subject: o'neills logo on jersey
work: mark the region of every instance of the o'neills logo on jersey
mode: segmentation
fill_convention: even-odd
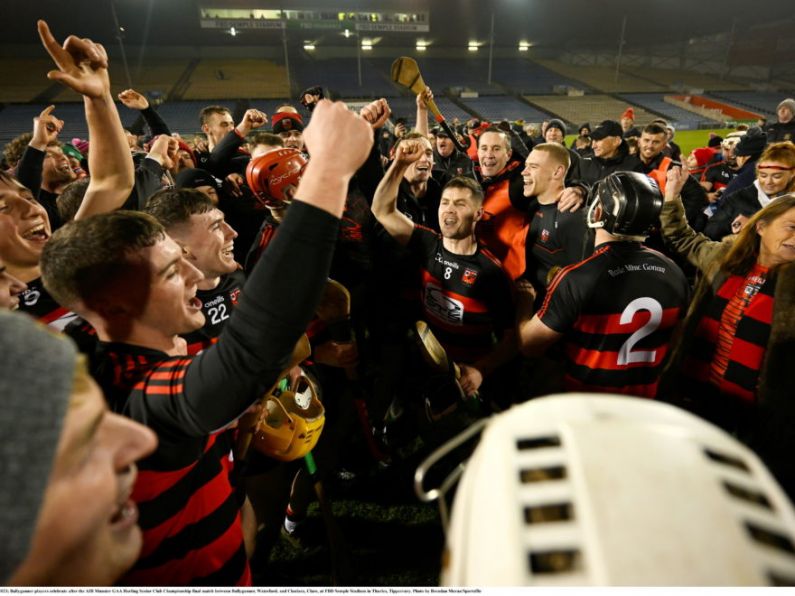
[[[470,285],[470,286],[474,284],[477,278],[478,272],[474,270],[467,268],[464,272],[461,279],[464,284]]]
[[[548,241],[550,235],[549,230],[545,229],[543,229],[541,235],[541,241],[545,243]]]

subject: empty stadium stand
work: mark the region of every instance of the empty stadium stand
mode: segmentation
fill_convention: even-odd
[[[584,122],[589,122],[594,126],[599,122],[607,119],[619,121],[621,115],[628,106],[628,103],[607,95],[587,95],[579,97],[557,96],[525,96],[525,99],[547,111],[556,114],[561,118],[577,127]],[[645,110],[639,106],[633,106],[635,114],[636,125],[642,126],[659,116]]]
[[[622,66],[622,72],[637,77],[641,77],[673,90],[699,89],[704,90],[742,90],[747,89],[744,85],[723,79],[716,76],[689,71],[632,66]]]
[[[38,116],[47,104],[8,104],[0,112],[0,146],[2,146],[20,134],[32,131],[34,117]],[[56,109],[53,114],[64,121],[64,126],[59,137],[63,142],[68,142],[74,137],[87,138],[87,132],[83,102],[77,103],[60,103],[56,105]]]
[[[4,57],[0,62],[0,76],[4,82],[0,87],[0,102],[24,102],[33,101],[48,88],[54,84],[46,78],[47,72],[53,68],[52,60],[47,57],[43,58],[10,58]]]
[[[523,94],[548,94],[555,93],[557,89],[569,87],[583,89],[583,84],[579,81],[569,78],[528,59],[516,58],[501,58],[493,62],[493,79],[510,88],[515,92]]]
[[[791,91],[788,96],[785,92],[768,92],[746,91],[725,91],[723,92],[713,92],[709,94],[712,97],[720,99],[739,107],[762,113],[770,117],[775,116],[777,105],[785,98],[792,95]]]
[[[667,90],[663,85],[641,78],[636,77],[622,69],[618,81],[615,80],[615,68],[602,66],[588,65],[574,65],[552,60],[538,60],[538,63],[546,68],[566,77],[580,82],[580,88],[596,90],[608,93],[625,92],[659,92]]]
[[[304,53],[297,53],[290,63],[292,77],[296,78],[294,87],[300,90],[317,84],[330,90],[335,97],[355,98],[393,96],[401,92],[389,79],[391,60],[362,58],[361,63],[362,85],[359,85],[358,66],[356,58],[341,58],[319,59]]]
[[[652,93],[639,93],[635,94],[625,93],[618,96],[621,99],[626,100],[628,104],[642,107],[647,110],[658,114],[682,129],[695,129],[702,125],[711,125],[713,121],[690,111],[681,108],[665,101],[664,98],[666,94]]]
[[[461,99],[461,102],[468,106],[482,118],[494,121],[495,120],[505,119],[512,120],[523,119],[530,122],[539,122],[550,118],[550,115],[535,108],[513,97],[503,96],[484,96],[482,97]]]
[[[260,59],[203,59],[195,67],[180,99],[193,100],[228,98],[277,98],[288,97],[290,93],[287,82],[287,73],[284,67],[268,60]]]

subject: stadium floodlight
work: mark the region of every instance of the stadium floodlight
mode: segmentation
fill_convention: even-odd
[[[474,41],[470,41],[468,45],[468,51],[473,52],[479,51],[478,50],[479,46],[478,42]]]
[[[521,41],[520,43],[519,41],[518,47],[519,51],[528,51],[532,44],[529,43],[525,41]]]
[[[418,40],[416,43],[416,50],[420,51],[424,51],[427,49],[428,43],[424,41]]]
[[[351,33],[349,29],[345,29],[343,33],[343,34],[346,39],[350,37],[351,35]]]
[[[362,42],[361,47],[361,49],[367,51],[372,50],[373,46],[372,47],[372,43],[366,42]]]
[[[312,51],[315,50],[315,45],[310,43],[306,43],[303,45],[303,49],[308,51]]]
[[[233,37],[237,36],[238,32],[236,28],[235,27],[231,27],[229,30],[229,34]]]

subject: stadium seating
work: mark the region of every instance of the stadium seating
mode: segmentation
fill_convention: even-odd
[[[549,115],[513,97],[503,96],[485,96],[477,98],[468,98],[460,100],[466,105],[476,112],[483,118],[493,121],[497,121],[503,119],[514,120],[521,119],[532,122],[539,122],[545,119],[550,119]]]
[[[0,111],[0,148],[18,135],[27,132],[32,132],[33,120],[47,106],[44,104],[10,104]],[[64,121],[64,126],[59,138],[66,143],[74,137],[87,138],[87,127],[85,119],[83,102],[77,103],[58,103],[53,114]]]
[[[661,115],[667,120],[675,124],[677,128],[688,129],[695,129],[702,125],[712,124],[712,120],[709,120],[699,115],[666,102],[664,98],[666,94],[644,93],[633,94],[625,93],[618,96],[630,103]]]
[[[739,107],[763,113],[769,116],[775,116],[777,106],[784,98],[792,95],[792,92],[776,92],[738,91],[725,91],[719,93],[713,92],[708,95],[726,101]]]
[[[4,82],[0,89],[0,102],[22,102],[31,101],[53,84],[46,77],[47,72],[53,68],[52,60],[48,58],[12,58],[4,57],[0,62],[0,76]]]
[[[189,100],[197,100],[227,98],[252,98],[285,97],[289,96],[289,89],[287,85],[287,74],[285,68],[269,60],[257,59],[203,59],[192,72],[182,99]]]
[[[530,60],[519,58],[501,58],[493,61],[493,79],[521,94],[549,94],[554,93],[556,87],[566,87],[583,88],[583,83],[564,76]]]
[[[581,82],[580,87],[590,88],[595,90],[609,93],[622,92],[659,92],[667,90],[665,86],[643,78],[639,78],[629,73],[626,68],[622,68],[618,81],[615,80],[615,68],[611,67],[588,65],[573,65],[551,60],[538,60],[539,64],[561,75]]]
[[[137,60],[130,57],[128,65],[133,89],[143,94],[155,93],[164,97],[168,95],[174,86],[181,78],[190,65],[190,59],[172,59],[154,58],[144,59],[139,66]],[[121,61],[110,62],[110,76],[114,95],[130,87]],[[81,96],[64,86],[61,91],[53,98],[57,101],[64,102],[81,101]]]
[[[589,122],[594,126],[601,121],[608,119],[618,121],[621,115],[628,106],[628,103],[607,95],[588,95],[580,97],[556,96],[531,96],[525,98],[542,108],[577,126],[584,122]],[[642,126],[659,116],[638,106],[631,106],[634,108],[636,125]]]
[[[359,85],[357,58],[340,58],[320,59],[305,53],[297,53],[290,63],[291,73],[295,80],[294,86],[301,89],[316,85],[324,86],[336,97],[359,98],[371,98],[396,95],[401,92],[389,79],[391,60],[361,57],[362,85]]]
[[[659,84],[669,89],[676,90],[698,89],[707,90],[742,90],[746,89],[745,85],[722,79],[716,76],[689,71],[631,66],[622,67],[622,72],[655,81]]]

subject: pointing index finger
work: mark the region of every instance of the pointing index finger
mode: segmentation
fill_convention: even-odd
[[[39,20],[37,23],[38,32],[43,45],[58,67],[63,70],[68,63],[68,54],[55,39],[51,32],[47,23],[43,20]]]

